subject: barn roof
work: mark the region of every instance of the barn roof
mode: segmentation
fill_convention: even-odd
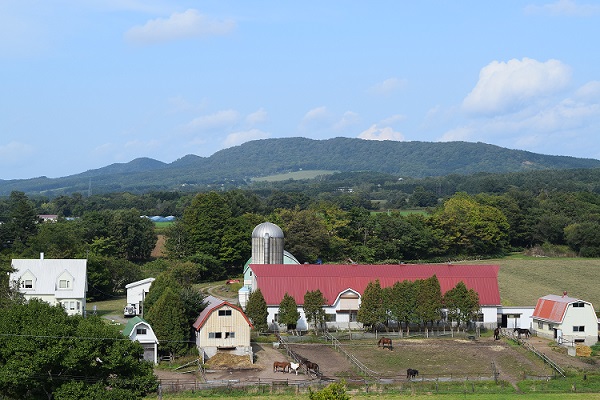
[[[332,305],[340,292],[350,288],[362,294],[368,283],[378,279],[382,287],[392,286],[396,281],[426,279],[434,275],[438,278],[443,293],[453,288],[458,282],[463,281],[467,287],[478,292],[481,305],[500,305],[500,297],[497,277],[499,269],[497,265],[420,264],[374,265],[317,265],[301,264],[297,265],[283,264],[252,264],[250,267],[255,275],[257,283],[268,305],[278,305],[286,292],[293,297],[299,305],[303,304],[304,294],[308,291],[319,289],[323,293],[328,305]]]
[[[213,296],[208,296],[204,299],[207,304],[206,308],[202,311],[194,323],[193,326],[196,331],[200,330],[205,323],[208,319],[211,314],[216,310],[224,306],[227,306],[240,312],[244,317],[248,324],[252,327],[252,325],[250,321],[241,308],[221,299],[219,299]]]
[[[543,320],[551,322],[560,323],[563,321],[568,305],[577,302],[591,303],[575,298],[569,297],[565,295],[561,296],[555,295],[548,295],[538,299],[537,304],[532,315],[532,318]]]

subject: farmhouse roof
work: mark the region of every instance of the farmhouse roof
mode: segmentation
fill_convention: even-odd
[[[28,271],[36,277],[36,283],[34,289],[27,294],[36,295],[52,295],[59,293],[62,298],[85,298],[87,289],[87,259],[50,259],[40,258],[38,259],[13,259],[11,265],[16,271],[10,275],[10,281],[17,281],[21,279],[22,275]],[[65,271],[73,277],[72,287],[67,289],[56,290],[56,279]]]
[[[563,321],[568,305],[573,303],[580,302],[591,304],[589,302],[575,298],[569,297],[565,295],[561,296],[557,295],[546,295],[546,296],[539,298],[536,306],[532,315],[532,318],[553,322],[560,323]]]
[[[443,293],[453,288],[458,282],[463,281],[467,288],[476,290],[479,295],[481,305],[500,305],[500,297],[497,277],[499,269],[497,265],[420,264],[372,265],[323,265],[301,264],[297,265],[289,264],[252,264],[250,267],[254,273],[257,283],[268,305],[278,305],[286,292],[295,298],[297,304],[303,304],[304,294],[308,291],[319,289],[323,293],[328,305],[332,305],[340,292],[351,288],[362,294],[368,283],[378,279],[382,287],[392,286],[396,281],[426,279],[434,275],[438,278]]]
[[[244,317],[248,324],[252,327],[252,325],[250,321],[241,308],[226,301],[217,298],[213,296],[208,296],[204,299],[207,305],[204,309],[200,314],[194,323],[193,326],[196,331],[200,330],[205,323],[213,312],[224,306],[227,306],[240,312]]]

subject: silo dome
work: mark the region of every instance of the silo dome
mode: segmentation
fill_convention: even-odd
[[[266,233],[271,238],[285,238],[282,229],[277,225],[270,222],[265,222],[260,224],[255,227],[252,233],[252,238],[264,238]]]
[[[252,262],[255,264],[283,264],[284,254],[284,234],[280,227],[270,222],[264,222],[255,227],[252,233]]]

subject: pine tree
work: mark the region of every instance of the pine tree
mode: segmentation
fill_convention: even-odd
[[[372,282],[370,282],[365,289],[361,299],[361,303],[357,315],[357,321],[362,323],[364,326],[374,327],[386,321],[386,311],[383,302],[383,292],[379,280]]]
[[[297,309],[297,304],[294,298],[286,292],[279,306],[279,323],[285,324],[287,327],[287,329],[295,329],[297,321],[300,317],[300,314]]]
[[[319,289],[312,291],[307,291],[304,297],[303,309],[308,323],[314,323],[315,334],[319,333],[318,332],[318,328],[324,323],[325,317],[325,312],[323,306],[327,303],[322,293]]]
[[[263,295],[259,288],[251,293],[248,299],[245,312],[248,317],[257,331],[266,331],[268,328],[268,321],[267,323],[268,314],[267,305]]]
[[[184,305],[178,293],[168,288],[164,292],[148,311],[146,318],[151,325],[159,341],[160,348],[169,352],[171,356],[184,354],[187,348],[189,324],[186,318]]]

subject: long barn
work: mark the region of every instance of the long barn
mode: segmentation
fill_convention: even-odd
[[[250,280],[248,290],[253,291],[260,288],[268,307],[268,322],[277,326],[279,305],[286,292],[295,298],[301,317],[296,326],[301,330],[309,329],[302,308],[304,293],[318,289],[323,293],[327,303],[325,307],[327,325],[331,327],[356,329],[361,327],[356,321],[357,313],[364,290],[369,283],[378,279],[382,287],[392,286],[396,282],[407,280],[412,281],[429,278],[434,275],[438,278],[443,293],[453,288],[460,281],[464,282],[467,288],[475,290],[479,295],[481,307],[479,322],[486,327],[493,328],[497,326],[500,307],[500,296],[498,284],[499,265],[422,264],[372,265],[352,264],[348,265],[273,264],[249,264]]]

